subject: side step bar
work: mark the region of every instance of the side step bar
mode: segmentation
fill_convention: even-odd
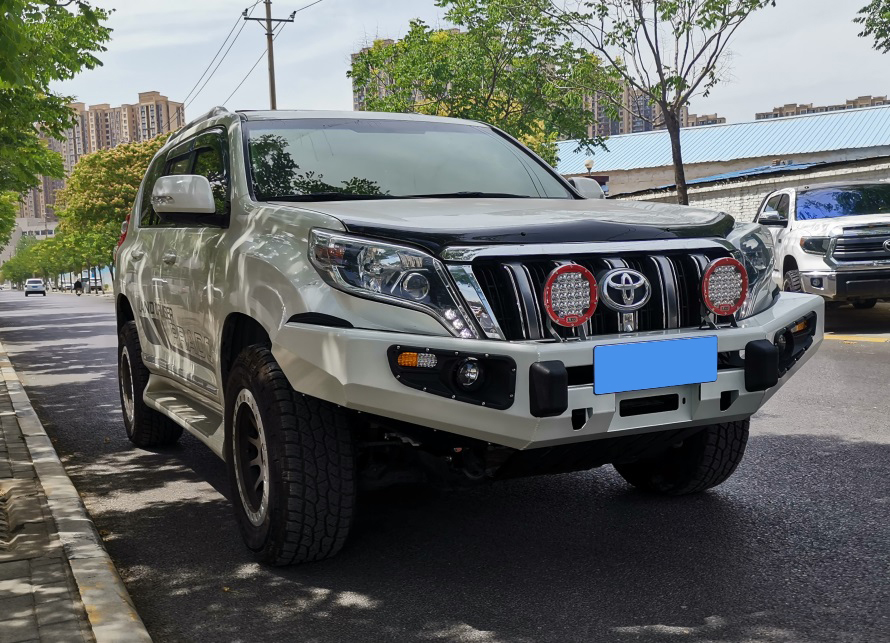
[[[222,410],[215,405],[202,401],[198,401],[179,390],[174,390],[159,376],[151,374],[143,398],[146,405],[168,417],[186,429],[206,444],[219,456],[223,458],[224,444],[224,431]]]

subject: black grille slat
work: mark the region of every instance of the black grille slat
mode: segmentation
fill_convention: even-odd
[[[890,235],[871,235],[867,236],[854,236],[840,237],[836,240],[833,255],[835,259],[842,261],[890,261],[890,252],[883,245],[890,239]]]
[[[474,262],[473,270],[508,341],[529,339],[521,319],[521,312],[516,302],[517,296],[506,270],[510,263],[514,271],[520,263],[536,298],[536,312],[545,340],[552,337],[550,329],[563,339],[579,337],[578,330],[551,325],[542,305],[543,288],[549,274],[561,263],[576,263],[590,270],[599,280],[606,271],[615,267],[627,267],[642,272],[649,280],[653,290],[650,300],[637,314],[637,330],[646,331],[698,327],[701,322],[701,309],[700,281],[704,267],[714,259],[731,255],[720,247],[697,250],[693,253],[678,251],[665,251],[654,253],[628,253],[620,256],[600,255],[536,257],[497,260],[481,259]],[[601,302],[592,317],[583,330],[590,336],[617,334],[620,328],[620,315]],[[671,314],[665,314],[666,299],[671,296]],[[662,284],[662,275],[673,281],[669,289]]]

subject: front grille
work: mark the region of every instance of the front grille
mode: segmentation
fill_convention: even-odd
[[[833,253],[834,260],[841,262],[859,262],[890,261],[890,252],[884,245],[890,238],[890,234],[880,235],[843,236],[837,238]]]
[[[707,248],[699,250],[650,253],[627,253],[620,256],[592,255],[565,257],[533,257],[514,260],[485,258],[474,261],[473,271],[507,340],[529,340],[554,339],[554,333],[564,340],[580,336],[579,330],[550,324],[543,306],[543,288],[549,274],[561,264],[576,263],[588,269],[600,280],[603,274],[613,268],[631,268],[644,274],[650,282],[652,293],[650,300],[637,314],[636,330],[643,331],[698,327],[702,320],[700,287],[703,270],[713,260],[730,254],[721,248]],[[620,331],[620,314],[608,308],[601,300],[592,318],[584,325],[583,333],[588,336],[614,334]]]

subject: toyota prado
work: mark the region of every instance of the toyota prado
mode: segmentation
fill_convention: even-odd
[[[751,417],[811,355],[823,338],[823,301],[812,295],[780,292],[773,281],[773,239],[757,224],[738,225],[726,214],[685,207],[605,200],[592,179],[565,180],[516,140],[485,123],[402,114],[275,111],[231,113],[219,107],[174,134],[151,162],[116,252],[115,292],[119,337],[119,382],[126,434],[140,448],[171,444],[187,429],[227,462],[237,520],[247,546],[264,562],[286,564],[329,558],[342,548],[355,514],[358,490],[422,481],[451,488],[524,476],[580,471],[611,464],[631,486],[667,496],[700,492],[726,481],[743,458]]]

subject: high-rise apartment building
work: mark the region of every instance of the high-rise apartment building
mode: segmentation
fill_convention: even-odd
[[[49,147],[61,154],[66,175],[70,174],[76,164],[84,155],[103,149],[110,149],[120,144],[148,140],[160,134],[174,131],[185,125],[184,107],[182,103],[171,101],[156,91],[138,93],[138,103],[113,107],[106,103],[87,106],[83,103],[70,103],[74,116],[74,124],[65,131],[61,140],[45,139]],[[55,192],[65,186],[63,181],[42,177],[40,186],[23,194],[18,216],[24,220],[43,221],[44,225],[31,226],[35,231],[54,229],[56,220],[53,210]]]
[[[808,104],[787,104],[783,106],[775,107],[771,112],[762,112],[755,115],[756,120],[786,117],[807,114],[819,113],[885,105],[890,104],[890,100],[885,96],[872,96],[861,96],[855,99],[851,99],[842,104],[819,106],[814,107],[812,103]]]

